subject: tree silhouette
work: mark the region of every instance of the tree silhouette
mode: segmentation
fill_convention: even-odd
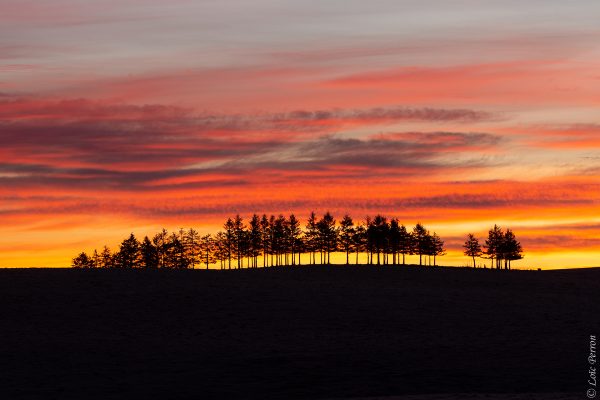
[[[130,236],[121,243],[119,251],[116,256],[117,263],[120,268],[129,269],[139,267],[140,259],[141,255],[140,250],[140,244],[133,233],[131,233]]]
[[[361,224],[356,226],[352,241],[353,248],[356,254],[356,259],[355,264],[358,265],[359,261],[359,253],[367,251],[366,240],[366,230],[365,225]]]
[[[400,225],[399,229],[398,246],[398,250],[402,255],[402,264],[405,265],[405,257],[407,254],[411,254],[412,248],[412,237],[410,233],[409,233],[404,225]]]
[[[389,228],[386,217],[378,214],[369,223],[367,230],[367,239],[370,245],[369,247],[377,254],[377,265],[381,265],[381,257],[380,259],[381,252],[385,250],[388,242]]]
[[[72,267],[74,268],[85,269],[92,268],[93,264],[91,258],[84,252],[82,252],[72,260]]]
[[[302,252],[310,253],[310,264],[316,264],[316,253],[320,254],[320,264],[331,264],[331,253],[344,252],[346,265],[350,265],[350,255],[355,252],[355,264],[359,264],[360,253],[366,253],[367,264],[381,265],[398,265],[402,253],[402,264],[406,265],[406,255],[419,255],[419,265],[429,265],[437,266],[437,257],[446,254],[444,242],[434,231],[432,235],[420,222],[410,231],[396,218],[388,218],[380,213],[373,218],[367,216],[364,223],[356,224],[350,215],[345,214],[338,224],[332,214],[327,211],[319,220],[312,211],[303,230],[300,222],[293,213],[288,218],[253,214],[247,226],[240,215],[227,219],[222,230],[213,235],[208,234],[201,236],[192,228],[169,234],[164,228],[151,239],[147,235],[140,243],[132,232],[122,243],[114,255],[106,245],[99,254],[95,249],[91,257],[84,252],[78,254],[72,261],[73,268],[103,268],[144,269],[159,268],[180,269],[193,268],[198,264],[208,268],[214,264],[223,269],[232,267],[232,260],[237,260],[237,268],[258,268],[259,256],[263,258],[263,267],[291,266],[300,265]],[[512,261],[523,259],[523,250],[513,231],[495,226],[490,230],[483,249],[475,235],[469,233],[463,247],[464,254],[473,259],[473,266],[476,267],[476,258],[485,254],[492,262],[492,267],[510,269]]]
[[[340,237],[339,237],[342,248],[346,254],[346,265],[350,264],[349,263],[349,255],[354,243],[355,239],[354,237],[356,233],[353,220],[350,216],[346,214],[340,222]]]
[[[234,229],[235,229],[233,220],[230,218],[228,218],[223,227],[224,227],[225,240],[224,242],[228,264],[228,269],[231,269],[231,264],[233,252],[234,244]]]
[[[185,256],[189,261],[191,269],[194,269],[196,264],[200,263],[200,236],[198,232],[192,228],[189,228],[189,230],[183,233],[183,237],[182,241],[185,249]]]
[[[287,232],[288,236],[291,255],[291,265],[295,265],[295,255],[301,251],[302,245],[301,234],[302,234],[300,222],[295,216],[294,214],[290,214],[287,226]]]
[[[285,237],[286,223],[284,215],[280,215],[273,220],[272,233],[272,247],[274,251],[275,259],[275,266],[283,266],[283,255],[285,248],[285,243],[284,245]]]
[[[500,266],[501,247],[503,240],[503,233],[501,229],[498,225],[494,225],[494,227],[488,231],[488,238],[485,242],[485,252],[491,260],[492,268],[494,268],[494,264],[498,270]]]
[[[158,257],[156,248],[147,236],[145,236],[141,244],[140,249],[140,266],[145,269],[154,268],[158,268]]]
[[[307,221],[305,233],[305,243],[306,249],[310,254],[310,264],[316,264],[316,252],[319,248],[318,242],[319,240],[319,233],[317,225],[317,218],[314,210],[310,215]]]
[[[432,236],[431,235],[432,249],[432,253],[434,260],[434,266],[436,266],[436,258],[445,254],[444,241],[434,232]]]
[[[176,269],[184,269],[189,267],[190,263],[185,254],[185,248],[178,234],[172,233],[169,238],[166,248],[165,263],[165,268]]]
[[[419,255],[419,265],[422,266],[422,256],[426,254],[429,246],[429,233],[421,223],[417,223],[413,229],[412,233],[413,245],[413,249],[415,253]]]
[[[335,225],[336,222],[332,215],[327,211],[326,214],[318,221],[317,226],[319,237],[319,242],[321,253],[324,257],[323,264],[330,264],[330,254],[337,250],[337,240],[338,232]]]
[[[157,255],[158,267],[163,269],[165,266],[166,255],[168,243],[168,231],[164,228],[152,238],[152,242],[155,247]]]
[[[107,246],[104,246],[102,251],[99,256],[99,264],[100,268],[110,268],[114,267],[113,256],[110,250]]]
[[[260,221],[261,239],[263,251],[263,267],[268,267],[268,256],[270,241],[270,225],[268,217],[264,213]]]
[[[237,260],[237,267],[239,270],[242,266],[242,255],[243,255],[246,243],[245,226],[242,219],[238,213],[235,217],[232,223],[232,234],[233,246],[235,250],[235,257]]]
[[[230,247],[227,243],[228,240],[226,232],[220,231],[215,235],[214,246],[214,255],[215,259],[219,262],[221,269],[225,269],[226,261],[230,259],[230,253],[229,251]]]
[[[202,262],[206,265],[206,269],[208,269],[210,264],[217,262],[216,251],[216,247],[213,240],[212,236],[209,234],[202,236],[199,240],[199,251]]]
[[[465,242],[463,246],[464,250],[464,254],[467,256],[472,257],[473,261],[473,268],[476,268],[476,258],[482,256],[483,252],[478,240],[473,234],[469,233]]]
[[[392,264],[395,265],[397,264],[397,255],[399,251],[400,243],[400,234],[401,236],[400,228],[400,224],[397,218],[392,218],[389,223],[388,240],[388,244],[389,250],[392,255]]]
[[[522,247],[520,243],[516,238],[512,230],[507,229],[504,235],[503,248],[503,257],[505,261],[505,269],[511,269],[511,261],[518,260],[523,258],[522,251],[523,253]]]
[[[98,268],[100,263],[100,257],[96,249],[94,249],[94,251],[90,261],[91,261],[91,267],[94,268]]]

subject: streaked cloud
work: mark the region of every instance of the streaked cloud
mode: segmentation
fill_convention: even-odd
[[[598,117],[600,82],[600,4],[596,1],[438,1],[348,0],[292,2],[227,0],[219,1],[58,0],[51,2],[5,0],[0,17],[0,227],[13,234],[0,238],[0,265],[66,265],[73,252],[97,242],[110,242],[135,229],[145,233],[163,226],[200,225],[201,229],[217,228],[226,214],[260,212],[307,214],[312,209],[364,216],[378,212],[396,215],[408,224],[422,220],[449,240],[450,260],[459,260],[460,240],[468,229],[484,235],[487,226],[497,221],[514,227],[528,249],[549,266],[547,255],[555,255],[566,265],[575,264],[565,251],[580,248],[584,258],[597,259],[600,152]]]

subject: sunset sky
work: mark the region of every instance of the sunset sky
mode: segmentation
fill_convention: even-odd
[[[293,212],[304,221],[310,211],[330,211],[338,218],[347,212],[358,220],[378,212],[397,217],[408,226],[420,221],[445,239],[450,253],[439,262],[460,266],[469,262],[459,249],[468,231],[483,239],[494,222],[513,229],[523,245],[526,258],[513,264],[521,268],[600,266],[600,1],[362,0],[170,0],[0,0],[0,267],[68,266],[76,252],[115,245],[132,231],[141,236],[160,230],[192,226],[203,232],[217,231],[226,216]]]

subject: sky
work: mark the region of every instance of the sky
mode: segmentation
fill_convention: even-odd
[[[304,221],[311,211],[353,215],[356,221],[377,213],[395,216],[408,226],[420,221],[447,241],[448,253],[439,263],[466,266],[460,247],[469,231],[483,239],[494,223],[513,229],[525,248],[525,259],[513,264],[522,268],[546,268],[600,266],[600,3],[596,0],[563,1],[395,0],[243,0],[51,0],[0,0],[0,267],[67,267],[75,254],[108,245],[113,248],[132,231],[141,236],[166,228],[194,227],[204,233],[218,230],[227,216],[293,212]]]

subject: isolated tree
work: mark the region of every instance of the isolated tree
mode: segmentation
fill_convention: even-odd
[[[473,234],[469,233],[465,242],[463,246],[465,255],[473,259],[473,268],[476,268],[476,258],[480,257],[483,253],[481,246],[478,240]]]
[[[356,232],[352,218],[347,214],[346,214],[340,222],[340,236],[339,234],[340,243],[344,252],[346,253],[346,265],[350,264],[349,263],[349,255],[354,243],[355,236]]]

